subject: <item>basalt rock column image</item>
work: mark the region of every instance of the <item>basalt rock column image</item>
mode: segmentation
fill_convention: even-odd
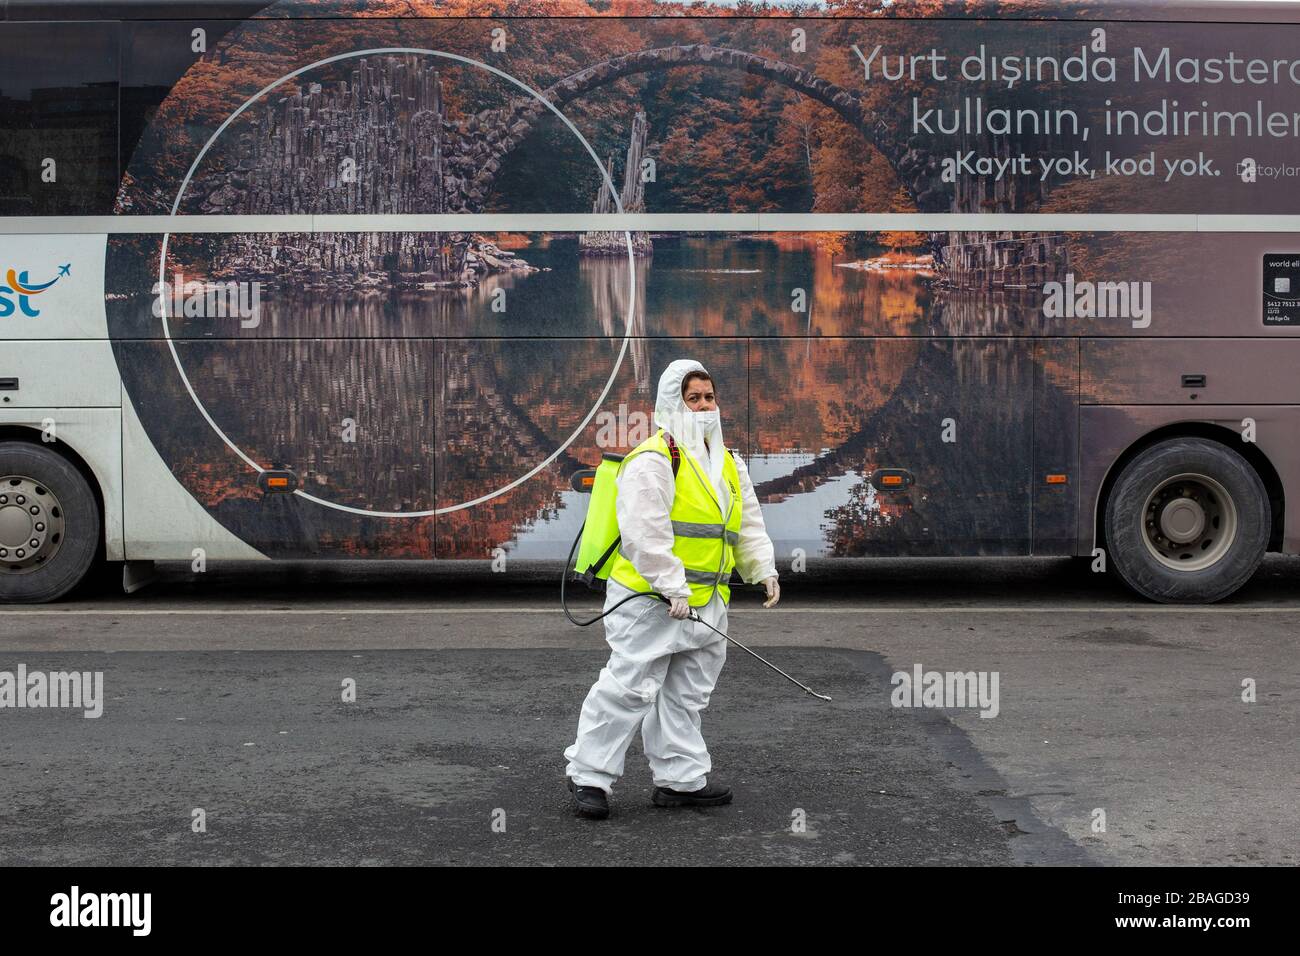
[[[1005,231],[975,232],[952,231],[931,237],[936,248],[941,284],[947,288],[969,291],[1008,293],[1017,296],[1038,297],[1045,282],[1060,281],[1069,269],[1068,247],[1064,235]],[[1039,210],[1051,187],[1047,181],[1034,177],[996,175],[959,177],[953,185],[951,211],[961,213],[1015,213]],[[1060,149],[1064,139],[1057,133],[1051,132],[1030,136],[997,136],[986,133],[962,140],[958,153],[970,150],[1009,163],[1020,154],[1051,155]]]
[[[460,130],[445,114],[441,73],[425,57],[395,55],[360,59],[348,79],[326,84],[313,82],[262,103],[238,141],[236,167],[195,183],[202,211],[214,214],[444,214],[470,211],[471,194],[461,170],[474,161],[473,129]],[[329,232],[312,235],[265,234],[232,236],[214,257],[218,274],[290,279],[297,288],[390,286],[432,289],[474,286],[485,273],[528,269],[520,259],[464,233],[406,232],[343,234]]]

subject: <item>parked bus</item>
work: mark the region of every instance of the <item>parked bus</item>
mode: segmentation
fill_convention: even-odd
[[[129,584],[140,562],[384,558],[564,558],[586,510],[578,475],[650,434],[654,381],[670,359],[696,357],[712,371],[730,444],[747,459],[781,563],[865,556],[1082,556],[1157,602],[1215,602],[1243,586],[1268,552],[1300,552],[1300,336],[1300,12],[1295,4],[879,1],[760,7],[617,0],[206,3],[56,4],[10,0],[0,39],[0,600],[32,603],[64,597],[98,561],[123,562]]]

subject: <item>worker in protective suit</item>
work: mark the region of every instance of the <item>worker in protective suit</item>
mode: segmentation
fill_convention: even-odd
[[[621,540],[609,573],[604,623],[611,656],[583,703],[575,742],[564,752],[577,815],[600,819],[609,815],[608,793],[623,773],[625,753],[638,727],[653,775],[652,802],[659,806],[713,806],[731,802],[731,789],[708,779],[712,763],[701,733],[701,712],[706,708],[726,657],[727,639],[689,618],[692,611],[724,634],[727,629],[728,583],[734,566],[746,583],[765,583],[767,608],[776,604],[780,594],[773,550],[746,465],[725,447],[713,380],[698,361],[672,361],[659,380],[654,419],[659,430],[627,455],[619,467],[615,508]],[[612,606],[633,594],[654,590],[671,600],[670,605],[654,597],[630,601],[611,611]]]

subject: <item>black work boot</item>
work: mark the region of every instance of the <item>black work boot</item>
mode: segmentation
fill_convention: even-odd
[[[678,791],[663,787],[655,787],[652,796],[652,802],[659,807],[695,806],[718,806],[732,803],[732,792],[730,788],[717,783],[707,783],[704,788],[690,792]]]
[[[575,786],[573,780],[569,777],[567,786],[574,795],[574,811],[577,816],[593,819],[604,819],[608,817],[610,812],[606,792],[600,788],[592,786]]]

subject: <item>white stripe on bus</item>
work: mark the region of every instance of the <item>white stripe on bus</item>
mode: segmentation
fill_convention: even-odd
[[[0,234],[87,234],[391,232],[474,232],[577,233],[589,231],[676,232],[867,232],[890,231],[1131,232],[1300,233],[1300,215],[1176,214],[938,213],[827,214],[811,213],[492,214],[326,215],[0,216]]]

